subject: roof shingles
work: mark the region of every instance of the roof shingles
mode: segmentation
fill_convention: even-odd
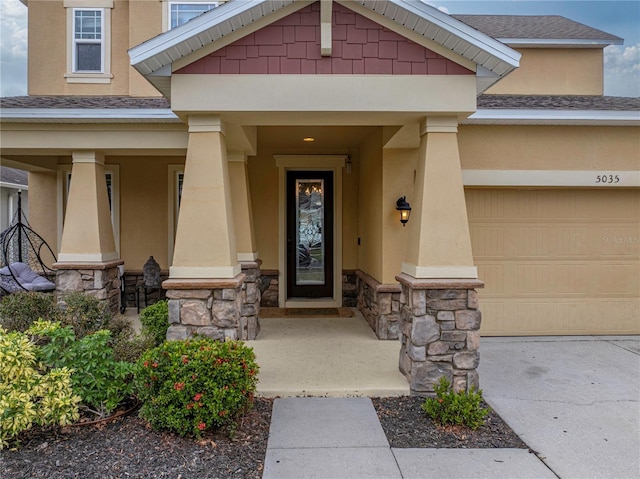
[[[560,16],[547,15],[537,16],[502,15],[451,15],[456,19],[496,39],[528,39],[551,40],[580,40],[603,41],[615,43],[621,43],[622,39],[616,36]]]
[[[561,96],[539,95],[485,95],[478,96],[478,109],[533,109],[556,110],[585,110],[636,111],[640,110],[640,98],[601,96]],[[161,98],[114,97],[40,96],[0,97],[0,107],[5,110],[18,109],[165,109],[171,108],[168,100]]]

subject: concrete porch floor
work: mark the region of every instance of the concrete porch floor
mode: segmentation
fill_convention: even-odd
[[[260,368],[258,390],[259,395],[268,397],[319,396],[396,396],[409,394],[409,383],[399,371],[398,362],[400,346],[399,341],[379,341],[357,309],[353,317],[299,318],[294,317],[261,319],[261,330],[257,340],[245,342],[255,351]]]

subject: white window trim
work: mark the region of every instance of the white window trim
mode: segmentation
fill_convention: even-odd
[[[64,5],[66,9],[67,19],[67,72],[64,76],[68,83],[102,83],[107,84],[111,83],[113,76],[111,72],[111,10],[113,7],[113,0],[65,0]],[[102,37],[101,42],[102,68],[101,72],[75,72],[75,33],[74,29],[75,13],[73,13],[78,10],[102,10]]]
[[[111,218],[116,249],[120,256],[120,198],[119,165],[106,164],[105,167],[105,175],[111,174],[111,188],[112,192],[111,199]],[[64,222],[64,218],[69,190],[69,178],[72,172],[72,165],[65,165],[58,168],[57,185],[57,227],[58,245],[61,245]]]
[[[173,261],[174,246],[177,227],[179,210],[178,199],[178,187],[179,175],[184,174],[185,165],[181,164],[179,165],[173,164],[175,165],[168,165],[168,222],[168,262],[170,266]]]
[[[184,4],[207,3],[215,3],[217,8],[223,2],[219,0],[160,0],[163,2],[162,15],[162,28],[164,32],[170,30],[171,22],[171,4]]]

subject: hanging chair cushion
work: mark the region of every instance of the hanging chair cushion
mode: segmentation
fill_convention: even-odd
[[[55,284],[40,276],[36,273],[25,263],[17,262],[0,269],[0,286],[8,292],[13,293],[23,291],[50,291],[55,290]]]

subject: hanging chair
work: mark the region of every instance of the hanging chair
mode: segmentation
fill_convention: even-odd
[[[0,289],[7,293],[13,293],[23,291],[55,291],[55,284],[46,278],[52,275],[56,273],[49,265],[55,262],[56,258],[51,248],[43,238],[30,227],[22,211],[21,192],[18,192],[18,207],[11,224],[8,228],[0,233]]]

